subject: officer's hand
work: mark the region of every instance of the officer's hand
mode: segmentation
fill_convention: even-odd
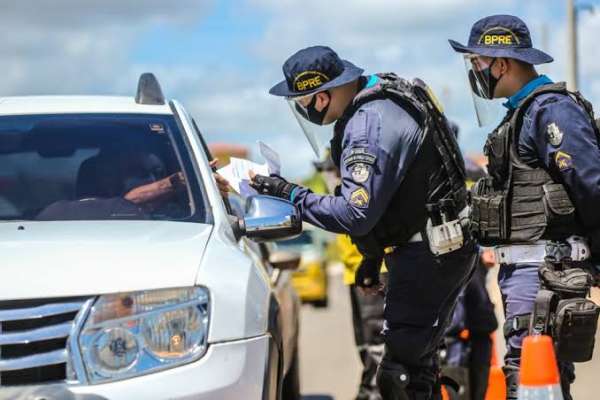
[[[250,173],[251,182],[250,180],[250,186],[257,190],[260,194],[264,194],[282,198],[290,201],[290,197],[292,190],[298,186],[288,182],[283,178],[277,175],[273,174],[270,176],[257,175],[252,170]]]
[[[230,189],[230,185],[228,181],[218,173],[214,172],[213,175],[215,178],[218,188],[220,192],[223,197],[227,197]],[[210,161],[210,166],[213,170],[217,168],[218,159],[213,159],[215,160]]]
[[[355,273],[355,284],[363,294],[378,294],[382,289],[379,277],[382,259],[376,258],[363,257],[361,262]]]
[[[480,255],[480,260],[482,265],[488,268],[493,268],[496,264],[495,253],[493,249],[489,248],[487,248],[482,251]]]

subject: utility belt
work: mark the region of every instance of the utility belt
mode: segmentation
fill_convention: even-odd
[[[425,232],[417,232],[408,239],[406,243],[417,243],[427,241],[431,251],[435,255],[439,255],[448,253],[462,248],[463,244],[470,239],[470,233],[468,223],[470,210],[467,205],[458,213],[447,212],[443,218],[439,215],[429,219],[426,227]],[[385,254],[392,253],[401,246],[389,246],[385,247]],[[428,208],[429,213],[441,213],[440,208],[429,210],[433,207]],[[453,216],[453,220],[447,220]],[[449,208],[451,203],[447,203]]]
[[[458,212],[453,199],[444,199],[436,203],[426,204],[429,217],[425,229],[425,235],[431,251],[436,256],[446,254],[461,249],[465,243],[469,241],[471,237],[470,230],[470,223],[469,218],[470,210],[467,205]]]
[[[496,262],[500,264],[533,263],[541,263],[545,262],[547,257],[563,259],[567,257],[574,262],[584,261],[590,258],[591,254],[590,246],[585,238],[578,236],[571,236],[565,240],[566,243],[555,242],[543,240],[530,244],[523,244],[503,245],[494,247]],[[556,254],[558,250],[561,254]]]
[[[533,313],[516,316],[506,321],[504,328],[504,333],[506,337],[528,330],[530,335],[550,335],[553,339],[557,356],[561,361],[584,362],[592,358],[600,309],[594,302],[587,298],[594,281],[592,275],[585,269],[573,266],[573,261],[583,261],[573,259],[573,254],[583,257],[582,253],[573,250],[568,242],[548,242],[544,246],[545,256],[539,270],[541,285],[535,300]],[[584,240],[579,240],[574,242],[580,244]],[[502,246],[516,248],[517,246]],[[531,254],[538,254],[531,250]]]

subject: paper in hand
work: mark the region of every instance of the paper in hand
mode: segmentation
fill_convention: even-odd
[[[243,197],[247,197],[258,193],[249,186],[250,176],[250,171],[253,171],[255,174],[268,176],[271,174],[279,174],[281,167],[280,157],[274,150],[264,143],[260,141],[258,141],[260,153],[267,162],[264,164],[260,164],[244,159],[230,157],[230,164],[216,171],[227,180],[228,180],[232,188]]]
[[[280,175],[281,171],[281,163],[280,159],[279,154],[266,144],[262,141],[258,141],[259,149],[260,149],[260,153],[266,161],[270,174]]]

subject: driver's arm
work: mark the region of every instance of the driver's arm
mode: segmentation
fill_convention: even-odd
[[[153,203],[157,201],[162,201],[170,197],[180,189],[185,186],[185,178],[181,172],[178,172],[167,177],[152,183],[146,184],[135,188],[125,194],[124,198],[129,201],[137,205],[144,205],[149,203]]]

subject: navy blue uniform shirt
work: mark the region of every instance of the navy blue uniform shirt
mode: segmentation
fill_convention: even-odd
[[[343,135],[340,171],[342,180],[341,195],[318,195],[305,188],[299,188],[292,193],[292,200],[302,214],[304,220],[316,226],[332,232],[349,234],[353,236],[363,236],[372,230],[389,205],[391,199],[399,187],[418,151],[422,140],[422,129],[418,124],[405,110],[389,99],[382,99],[368,102],[362,105],[347,123]],[[371,76],[367,85],[373,85],[378,81],[375,76]]]
[[[568,96],[554,93],[537,96],[525,113],[519,139],[518,149],[519,155],[526,164],[536,167],[542,167],[561,178],[576,208],[582,222],[586,228],[600,228],[600,150],[598,140],[591,120],[584,109]],[[541,76],[526,86],[505,104],[509,108],[513,107],[539,86],[551,82],[548,78]],[[514,102],[516,95],[518,102]]]

